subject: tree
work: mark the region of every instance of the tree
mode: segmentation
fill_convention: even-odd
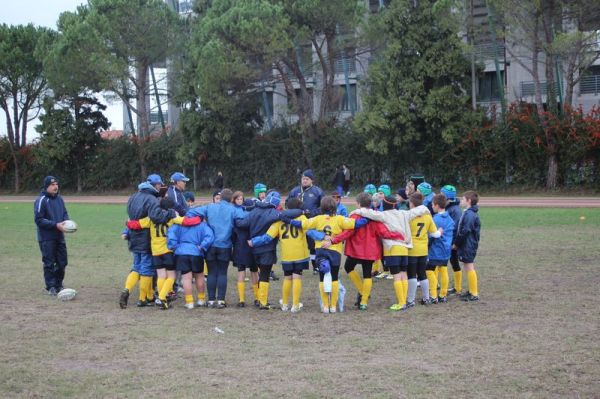
[[[63,66],[64,74],[74,73],[76,77],[85,79],[89,75],[92,81],[97,82],[95,86],[113,93],[137,116],[137,135],[142,139],[150,133],[149,105],[147,101],[149,67],[158,63],[165,63],[167,59],[178,51],[180,32],[180,21],[178,15],[161,0],[90,0],[87,5],[78,7],[76,13],[68,13],[61,15],[62,47],[55,50],[59,53],[62,51],[72,55],[69,63]],[[140,146],[141,174],[145,176],[143,146]],[[132,99],[136,100],[134,105],[130,103]]]
[[[457,28],[445,12],[437,13],[432,10],[432,1],[401,0],[391,4],[374,23],[378,24],[380,40],[384,43],[379,52],[377,61],[370,66],[367,82],[367,96],[363,99],[364,111],[358,115],[355,126],[363,135],[368,150],[416,167],[424,167],[434,162],[439,165],[443,160],[445,149],[465,131],[472,113],[469,106],[470,65],[462,50]],[[394,169],[401,170],[396,163]]]
[[[44,102],[44,113],[40,118],[41,124],[35,127],[40,134],[40,145],[38,149],[37,156],[49,169],[62,168],[63,172],[75,174],[77,185],[77,191],[81,192],[86,171],[95,157],[96,149],[102,140],[99,133],[109,127],[108,119],[101,113],[107,108],[94,98],[86,98],[78,97],[72,101],[78,101],[76,105],[71,104],[58,107],[50,97]],[[76,110],[75,114],[70,110]]]
[[[311,165],[309,141],[318,137],[318,124],[335,122],[336,107],[335,100],[340,95],[334,88],[335,61],[346,44],[339,31],[351,32],[345,37],[354,39],[354,33],[364,12],[363,2],[342,0],[323,0],[282,1],[256,0],[245,2],[228,0],[198,2],[196,6],[199,17],[191,45],[197,67],[198,84],[197,89],[203,105],[217,111],[228,103],[247,97],[264,95],[265,88],[282,82],[291,112],[298,115],[297,127],[302,138],[305,162]],[[322,86],[310,88],[308,82],[314,72]],[[317,99],[318,112],[313,112],[313,94]],[[313,62],[313,50],[318,60]]]
[[[8,140],[11,150],[15,171],[15,192],[19,191],[20,187],[19,164],[19,149],[26,146],[27,140],[27,123],[35,119],[38,115],[41,108],[41,101],[47,89],[47,82],[43,72],[43,56],[47,51],[55,36],[54,32],[48,29],[31,25],[8,26],[3,23],[0,27],[0,107],[4,111],[6,119]]]

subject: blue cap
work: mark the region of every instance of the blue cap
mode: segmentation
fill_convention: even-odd
[[[314,174],[312,170],[313,169],[306,169],[302,174],[303,177],[307,177],[311,179],[312,180],[314,180]]]
[[[172,174],[170,178],[171,182],[175,182],[180,181],[188,182],[190,179],[186,177],[183,173],[179,172],[176,172]]]
[[[364,189],[364,193],[365,192],[372,195],[376,193],[377,191],[377,189],[375,185],[371,184],[367,184]]]
[[[276,208],[278,207],[281,201],[281,197],[280,195],[277,191],[273,191],[269,193],[265,199],[265,202],[272,205]]]
[[[442,187],[441,192],[442,193],[448,198],[446,199],[452,200],[456,199],[457,192],[455,187],[451,185],[446,185]]]
[[[161,178],[158,174],[150,174],[147,178],[147,182],[153,185],[159,184],[164,185],[164,184]]]
[[[43,184],[43,188],[46,189],[52,184],[54,183],[58,183],[58,179],[57,179],[53,176],[46,176],[44,179]]]

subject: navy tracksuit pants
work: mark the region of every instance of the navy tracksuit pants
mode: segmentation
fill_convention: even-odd
[[[42,255],[43,269],[46,288],[48,290],[53,287],[58,291],[63,288],[63,282],[65,274],[65,269],[67,265],[67,251],[65,241],[59,240],[48,240],[46,241],[39,241],[39,244]]]

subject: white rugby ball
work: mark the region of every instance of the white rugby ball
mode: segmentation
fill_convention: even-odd
[[[69,301],[73,299],[74,299],[77,294],[77,290],[70,288],[64,288],[57,294],[57,298],[61,300],[62,301]]]
[[[65,232],[70,233],[76,232],[78,227],[77,224],[72,220],[65,220],[63,226],[65,230]]]

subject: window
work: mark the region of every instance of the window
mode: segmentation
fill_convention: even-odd
[[[153,112],[150,112],[150,123],[153,124],[159,124],[160,122],[160,113],[157,111]],[[163,111],[162,113],[165,124],[169,123],[168,122],[168,113]]]
[[[347,85],[342,85],[338,86],[336,99],[338,104],[338,111],[346,112],[355,111],[357,110],[357,97],[356,84],[350,84],[350,96],[348,96],[347,89]]]
[[[478,88],[478,101],[496,101],[500,100],[500,93],[497,80],[496,74],[495,70],[491,72],[486,72],[481,76],[479,77]],[[502,81],[504,81],[504,73],[505,72],[501,71]]]
[[[335,74],[345,74],[344,62],[345,62],[349,75],[356,72],[356,48],[347,48],[342,51],[336,51],[335,64]]]
[[[580,94],[592,94],[596,95],[600,94],[600,65],[595,65],[590,67],[582,74],[579,85],[580,89]]]

